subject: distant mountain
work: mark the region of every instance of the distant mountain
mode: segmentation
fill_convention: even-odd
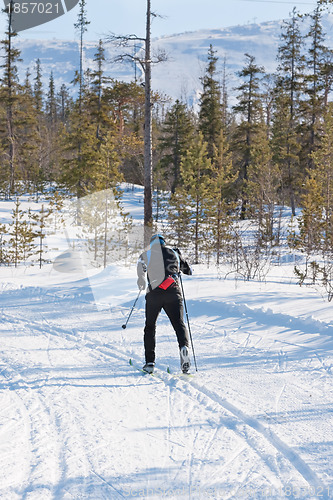
[[[217,30],[203,30],[164,37],[156,40],[155,45],[165,50],[171,59],[166,63],[158,66],[154,69],[154,85],[159,89],[163,89],[166,93],[178,98],[186,96],[189,100],[194,99],[201,89],[200,78],[204,73],[207,62],[208,49],[211,43],[219,58],[219,69],[221,73],[225,62],[227,78],[230,86],[234,87],[237,80],[237,72],[241,70],[245,61],[245,52],[255,56],[258,64],[264,66],[267,72],[275,71],[277,50],[281,28],[279,22],[262,23],[261,25],[251,24],[244,26],[238,26]]]
[[[276,21],[220,29],[195,31],[166,36],[153,40],[153,50],[164,49],[168,55],[168,62],[157,65],[153,70],[153,88],[175,99],[180,98],[187,99],[190,103],[196,101],[201,88],[200,77],[204,74],[209,46],[212,44],[219,58],[219,68],[221,72],[225,60],[226,69],[230,88],[235,87],[237,80],[237,72],[243,67],[245,59],[244,54],[248,53],[255,56],[257,64],[263,66],[267,72],[274,72],[276,65],[276,58],[282,22]],[[20,39],[17,44],[20,50],[23,61],[19,67],[22,78],[28,66],[33,74],[35,62],[39,57],[46,86],[52,70],[58,90],[62,83],[70,84],[73,79],[74,74],[79,62],[79,50],[77,41],[51,40],[26,40]],[[116,53],[116,49],[109,44],[106,44],[106,75],[125,81],[130,81],[134,79],[135,71],[133,65],[127,64],[117,65],[111,62]],[[94,68],[93,59],[97,49],[97,42],[85,42],[84,55],[85,68]],[[325,15],[323,23],[326,34],[326,44],[333,49],[333,14]],[[136,67],[137,77],[142,79],[141,69]]]

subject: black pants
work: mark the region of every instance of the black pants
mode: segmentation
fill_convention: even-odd
[[[155,337],[156,331],[156,323],[158,316],[163,308],[169,318],[177,336],[179,348],[189,345],[188,334],[183,318],[183,302],[181,292],[177,285],[164,290],[157,288],[146,294],[146,322],[144,330],[144,342],[146,363],[155,361],[155,349],[156,341]]]

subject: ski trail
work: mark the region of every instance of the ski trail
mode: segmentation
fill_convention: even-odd
[[[256,419],[247,415],[241,410],[223,398],[222,398],[210,390],[194,381],[186,382],[199,392],[207,397],[235,416],[239,420],[263,436],[276,450],[282,454],[301,475],[314,491],[325,491],[325,486],[320,481],[314,472],[302,459],[298,454],[285,443],[270,429],[269,429]],[[328,498],[328,496],[323,496],[323,498]]]
[[[299,455],[299,454],[278,437],[272,430],[268,428],[257,419],[253,417],[249,416],[236,406],[206,387],[199,384],[193,379],[184,380],[180,379],[175,380],[172,376],[160,371],[155,371],[155,378],[159,378],[164,381],[166,385],[175,390],[179,391],[183,396],[187,394],[191,399],[195,398],[209,410],[212,402],[217,403],[221,408],[234,416],[237,420],[238,424],[231,427],[233,431],[238,433],[246,442],[270,468],[277,478],[279,478],[279,473],[274,456],[267,455],[267,450],[263,453],[259,450],[267,448],[261,442],[262,438],[290,463],[293,468],[297,470],[300,475],[313,491],[319,491],[323,492],[322,498],[328,498],[327,489],[321,482],[315,473],[303,459]],[[244,430],[237,431],[236,428],[241,423],[247,427],[255,431],[255,436],[248,435]],[[222,418],[221,425],[226,425]],[[210,402],[204,399],[208,398]],[[194,437],[197,439],[198,435]]]
[[[271,430],[267,428],[256,419],[247,415],[241,410],[213,392],[197,383],[193,380],[185,381],[186,386],[190,385],[201,394],[218,404],[247,426],[251,428],[264,438],[271,445],[288,460],[291,465],[295,468],[309,485],[316,490],[322,489],[325,491],[323,486],[316,475],[306,463],[302,460],[300,456],[285,443]],[[100,353],[122,361],[126,363],[128,359],[128,353],[118,347],[112,346],[112,349],[102,344],[98,344],[97,340],[91,341],[86,336],[83,347],[90,350],[98,350]],[[56,336],[61,335],[68,339],[78,341],[76,336],[63,329],[53,327],[49,325],[47,329],[49,334],[51,333]],[[172,378],[166,379],[167,375],[159,373],[158,377],[153,377],[163,381],[173,389],[180,389]],[[32,329],[43,332],[43,328],[38,324],[34,324]],[[272,471],[277,475],[277,470],[273,467]],[[265,457],[266,463],[271,462]],[[248,343],[248,336],[246,340],[246,346]],[[248,444],[253,447],[250,443],[248,437]]]
[[[53,460],[57,465],[58,479],[54,479],[56,486],[49,492],[56,497],[78,497],[80,480],[83,493],[93,498],[124,498],[123,487],[132,481],[149,487],[155,484],[150,482],[150,476],[154,479],[154,471],[148,460],[142,459],[138,467],[139,481],[134,474],[127,476],[119,467],[115,469],[124,474],[123,480],[113,476],[99,457],[99,448],[85,440],[85,426],[81,416],[92,410],[96,420],[96,426],[108,431],[101,408],[102,399],[94,406],[88,406],[88,394],[84,394],[73,401],[66,387],[89,386],[89,373],[79,372],[84,359],[90,370],[99,369],[102,377],[98,384],[99,398],[108,392],[112,398],[114,391],[109,380],[116,374],[130,376],[125,383],[131,387],[130,394],[134,396],[139,389],[145,386],[152,402],[157,394],[160,407],[155,408],[146,426],[139,429],[147,442],[142,452],[149,451],[148,446],[155,440],[165,440],[168,446],[158,451],[159,468],[156,473],[161,485],[177,486],[186,483],[185,496],[191,500],[195,498],[191,493],[198,485],[208,488],[213,484],[229,484],[225,476],[229,473],[230,483],[236,481],[240,489],[225,491],[225,498],[236,498],[243,494],[241,484],[258,484],[263,481],[277,488],[288,483],[289,478],[299,477],[315,491],[323,491],[322,499],[326,490],[314,471],[291,446],[287,445],[268,425],[258,418],[249,415],[242,404],[233,403],[216,388],[200,383],[200,373],[193,379],[176,378],[158,370],[155,377],[144,378],[139,374],[131,373],[128,364],[129,357],[136,358],[139,363],[138,347],[127,346],[121,331],[123,346],[111,338],[103,341],[103,336],[99,337],[99,325],[94,325],[94,318],[89,319],[89,306],[82,319],[72,303],[73,310],[65,323],[57,322],[58,316],[42,311],[37,321],[35,314],[29,322],[18,309],[16,316],[7,315],[7,319],[18,334],[23,332],[37,341],[44,336],[45,352],[44,368],[32,378],[32,371],[21,372],[21,379],[14,385],[15,391],[28,391],[29,385],[35,389],[35,404],[27,402],[28,413],[33,409],[36,414],[32,422],[26,420],[26,427],[37,437],[30,440],[36,450],[43,446],[43,435],[31,430],[43,425],[49,430],[54,447],[61,439],[58,456]],[[242,336],[233,338],[233,342],[244,356],[251,351],[254,337],[256,349],[262,341],[262,336],[245,332],[243,328]],[[77,374],[73,380],[61,370],[61,351],[71,353],[72,365]],[[288,354],[280,350],[277,373],[290,369]],[[126,412],[126,394],[125,387],[117,393],[117,402]],[[42,468],[37,464],[34,473],[30,478],[36,490],[40,487],[36,476]],[[277,408],[287,385],[280,385],[274,403]],[[327,375],[331,375],[329,364],[313,355]],[[140,410],[139,400],[135,400],[132,409],[139,410],[138,417],[146,414]],[[232,435],[235,445],[231,453],[226,444]],[[50,400],[51,394],[44,393],[51,384],[56,401]],[[250,465],[255,452],[262,465]],[[37,463],[37,456],[33,450],[31,463]],[[69,415],[65,409],[71,405],[75,408]],[[109,320],[102,316],[100,325]],[[267,352],[262,349],[262,357],[267,357]],[[135,437],[140,439],[140,433],[136,431]],[[219,341],[218,331],[213,331]],[[222,444],[224,451],[217,451]],[[100,435],[94,430],[94,438]],[[30,495],[26,489],[26,499]],[[214,455],[210,461],[211,450]],[[111,369],[114,364],[116,372]]]
[[[14,389],[16,386],[15,394],[18,401],[18,408],[23,409],[23,420],[26,431],[25,435],[26,439],[25,447],[29,447],[29,475],[24,483],[27,485],[22,495],[22,500],[29,497],[29,493],[33,491],[37,484],[40,492],[42,492],[45,499],[53,497],[54,491],[53,485],[59,480],[61,473],[59,466],[60,460],[60,452],[61,446],[57,435],[54,431],[55,426],[52,417],[49,406],[50,400],[44,401],[40,389],[33,391],[25,381],[20,373],[16,370],[12,368],[7,368],[4,374],[8,382],[10,388]]]
[[[120,490],[119,490],[113,485],[94,470],[90,469],[90,472],[95,475],[98,479],[108,486],[109,488],[112,492],[117,494],[117,497],[115,498],[127,498],[127,496],[123,495]],[[112,496],[108,498],[113,498],[113,496]]]
[[[0,449],[0,462],[1,466],[0,473],[0,494],[1,498],[10,497],[15,500],[21,498],[19,494],[13,491],[17,481],[21,484],[29,484],[29,480],[31,473],[34,452],[30,438],[32,430],[31,422],[28,410],[21,397],[13,390],[8,389],[3,391],[1,401],[2,405],[2,409],[0,417],[1,434]],[[1,376],[6,380],[6,385],[10,387],[9,383],[10,373],[6,374],[5,370],[1,370]],[[13,448],[23,450],[18,457],[13,457],[12,452]]]
[[[231,422],[226,416],[222,417],[216,423],[216,410],[212,407],[211,403],[203,402],[202,398],[204,397],[201,391],[190,392],[183,389],[185,385],[193,383],[184,381],[184,386],[181,379],[175,380],[173,376],[156,369],[154,379],[162,379],[168,389],[169,386],[174,394],[174,398],[180,400],[185,405],[191,408],[188,404],[188,400],[198,402],[213,419],[211,426],[215,427],[213,437],[206,437],[207,432],[201,426],[195,433],[188,436],[187,445],[188,450],[179,471],[174,478],[174,482],[180,482],[186,472],[188,478],[187,483],[188,496],[189,500],[198,497],[191,496],[191,492],[195,491],[198,487],[198,480],[208,491],[211,486],[211,480],[202,481],[198,479],[197,472],[201,472],[212,443],[221,430],[223,436],[226,432],[234,434],[244,441],[246,445],[238,446],[237,451],[233,456],[232,460],[228,460],[226,464],[218,469],[217,476],[218,483],[220,483],[223,473],[223,469],[229,466],[231,462],[241,455],[244,450],[251,449],[258,455],[264,465],[274,473],[274,477],[277,478],[278,486],[282,490],[282,485],[279,478],[279,472],[276,467],[271,467],[269,457],[260,451],[262,444],[257,441],[253,441],[252,437],[247,437],[245,432],[237,429],[238,423]],[[205,441],[204,447],[199,446],[195,452],[196,444],[200,439]],[[268,479],[272,487],[277,487],[276,479]],[[241,476],[245,474],[240,464],[239,473]],[[191,413],[196,412],[198,415],[198,408],[192,408]],[[206,453],[202,452],[203,447]],[[180,424],[180,428],[185,427]],[[200,416],[203,410],[200,410]],[[192,445],[188,448],[190,442]],[[211,472],[209,476],[211,479]]]

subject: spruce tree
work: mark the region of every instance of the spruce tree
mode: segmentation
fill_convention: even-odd
[[[98,266],[106,267],[108,263],[113,263],[128,258],[128,238],[131,227],[131,221],[127,214],[122,209],[119,202],[118,197],[112,189],[106,189],[101,191],[93,193],[82,200],[81,219],[82,232],[87,242],[87,249],[91,260]]]
[[[42,82],[42,73],[40,61],[38,58],[36,64],[36,71],[34,81],[34,104],[36,120],[36,134],[37,140],[35,144],[36,148],[38,149],[36,167],[37,175],[34,181],[35,186],[35,191],[38,197],[39,192],[43,192],[47,181],[51,180],[47,175],[46,161],[48,148],[47,141],[47,124],[45,119],[44,106],[44,94]]]
[[[177,100],[168,112],[162,127],[158,148],[162,155],[158,168],[162,171],[162,175],[166,182],[166,189],[170,189],[173,194],[180,182],[180,166],[182,159],[186,152],[188,145],[193,138],[194,130],[194,124],[186,105]]]
[[[19,263],[27,261],[25,260],[32,255],[34,246],[33,241],[35,235],[27,219],[27,213],[21,209],[21,201],[17,197],[12,212],[12,221],[9,226],[9,248],[8,254],[9,262],[14,264],[16,268]]]
[[[319,252],[322,244],[323,222],[323,209],[324,201],[322,193],[322,187],[314,176],[312,175],[305,180],[304,191],[301,198],[302,206],[302,214],[298,217],[299,231],[299,235],[297,239],[297,247],[309,256],[314,252]]]
[[[35,90],[30,83],[29,74],[27,74],[26,80],[20,91],[20,106],[16,113],[18,125],[17,126],[17,143],[18,161],[20,169],[21,178],[25,183],[25,188],[29,191],[35,193],[37,198],[43,190],[44,181],[46,181],[44,168],[46,133],[46,129],[44,119],[44,113],[40,107],[42,104],[42,93],[35,99]]]
[[[38,242],[36,254],[37,254],[39,267],[41,268],[43,264],[48,260],[45,257],[46,248],[45,245],[44,240],[46,236],[47,222],[48,219],[52,213],[52,209],[51,206],[45,207],[44,203],[43,203],[38,213],[33,214],[32,218],[34,222],[34,235]]]
[[[232,118],[229,109],[228,94],[228,90],[227,67],[227,63],[226,58],[224,58],[223,65],[222,77],[221,88],[221,102],[222,124],[222,128],[225,134],[229,130],[232,120]]]
[[[257,133],[253,140],[251,147],[251,159],[248,172],[248,180],[246,188],[247,192],[247,196],[252,216],[258,224],[258,245],[271,246],[275,243],[274,220],[275,222],[275,209],[278,203],[278,192],[281,186],[280,173],[279,169],[273,159],[269,141],[267,135],[267,131],[265,127],[261,127],[257,129]]]
[[[322,249],[324,253],[332,252],[333,244],[333,104],[330,103],[325,113],[322,127],[323,127],[321,142],[321,147],[312,154],[313,166],[310,172],[310,178],[315,180],[316,184],[320,187],[320,192],[319,197],[322,201],[323,232],[322,243]],[[317,191],[310,194],[313,198],[317,196]],[[307,187],[311,187],[309,184]]]
[[[219,82],[217,78],[217,66],[218,58],[211,44],[208,53],[208,63],[204,77],[202,79],[202,85],[203,87],[200,99],[199,124],[199,129],[208,145],[208,154],[211,159],[214,154],[214,145],[218,142],[222,126],[223,119],[221,99],[221,90]]]
[[[91,72],[92,84],[92,99],[94,103],[94,110],[92,113],[96,121],[96,137],[99,142],[101,139],[101,128],[103,124],[106,120],[107,113],[103,105],[103,84],[105,83],[104,70],[103,66],[105,62],[105,51],[102,40],[99,40],[99,44],[95,56],[94,61],[97,67]]]
[[[99,158],[99,153],[97,149],[96,128],[88,109],[82,107],[80,112],[80,102],[77,101],[71,114],[63,138],[63,158],[61,164],[62,173],[61,178],[62,182],[79,198],[85,196],[94,190],[95,185],[96,165]]]
[[[5,119],[5,133],[2,138],[2,147],[4,154],[2,164],[2,172],[7,180],[8,189],[6,194],[13,194],[15,190],[15,184],[17,173],[17,152],[16,129],[17,122],[16,119],[16,112],[18,107],[19,99],[18,91],[19,85],[17,69],[17,64],[20,59],[20,51],[14,47],[14,41],[17,34],[13,29],[12,24],[12,10],[7,7],[5,10],[8,16],[7,29],[5,33],[6,37],[0,43],[4,51],[4,63],[0,66],[3,70],[2,78],[0,79],[1,87],[1,100],[5,107],[6,112]]]
[[[326,94],[324,73],[326,69],[326,55],[329,49],[324,45],[325,39],[325,35],[322,24],[322,7],[318,1],[316,8],[312,14],[308,16],[310,20],[310,28],[307,37],[310,41],[310,46],[306,63],[309,70],[305,77],[305,92],[307,97],[302,104],[303,109],[302,144],[302,158],[305,166],[312,167],[311,153],[320,145],[320,133],[321,123],[324,112],[325,94]]]
[[[193,214],[191,205],[187,204],[188,196],[185,189],[181,189],[181,184],[172,195],[169,200],[167,212],[167,218],[169,226],[169,230],[170,238],[175,242],[176,246],[188,251],[192,251],[192,239],[193,235],[192,226],[192,220]]]
[[[82,105],[83,95],[84,81],[83,58],[83,44],[84,34],[87,30],[87,26],[91,23],[87,20],[86,5],[86,0],[79,0],[79,12],[77,21],[74,26],[78,33],[79,37],[79,69],[76,74],[76,81],[78,82],[79,88],[78,105],[79,103],[79,114],[83,113],[82,112]]]
[[[228,252],[228,248],[231,238],[231,231],[236,205],[234,198],[234,188],[236,181],[238,175],[234,173],[232,155],[225,135],[221,129],[219,141],[214,146],[214,155],[212,165],[212,180],[208,194],[208,207],[206,212],[208,224],[207,237],[210,233],[211,238],[207,238],[207,242],[211,250],[216,253],[216,262],[218,266],[221,262],[222,254]]]
[[[246,185],[248,178],[248,171],[251,160],[251,149],[254,138],[260,127],[265,127],[261,96],[260,83],[260,75],[264,73],[264,68],[257,66],[255,61],[255,57],[245,53],[246,63],[243,69],[239,72],[239,76],[245,81],[237,88],[238,92],[237,104],[233,108],[235,112],[239,114],[240,118],[240,122],[234,130],[233,145],[235,152],[235,163],[238,164],[239,174],[240,191],[242,200],[241,214],[241,218],[245,219],[247,207]]]
[[[43,107],[43,100],[44,96],[43,93],[42,76],[41,65],[39,57],[36,62],[36,74],[34,80],[34,93],[35,107],[38,114],[41,115],[41,114]]]
[[[0,224],[0,265],[4,265],[8,264],[8,256],[7,254],[8,250],[8,246],[6,237],[8,233],[7,232],[7,228],[5,224]]]
[[[83,64],[83,44],[84,34],[87,30],[87,26],[91,23],[87,20],[86,13],[86,0],[79,0],[79,13],[77,22],[74,26],[78,33],[79,37],[79,68],[75,76],[74,82],[79,85],[78,97],[73,115],[72,125],[76,129],[72,131],[72,146],[76,148],[75,156],[71,161],[72,167],[65,177],[67,184],[70,176],[76,180],[76,194],[79,199],[86,194],[88,180],[91,177],[89,171],[90,163],[93,159],[90,146],[91,140],[91,133],[89,121],[84,114],[84,95],[87,89],[85,88]]]
[[[194,260],[197,264],[201,253],[205,248],[205,243],[207,236],[207,214],[209,194],[213,176],[213,171],[212,162],[208,154],[208,144],[204,141],[203,134],[200,132],[198,137],[194,138],[182,160],[180,168],[182,182],[175,193],[175,197],[171,197],[170,202],[170,207],[174,206],[174,201],[177,202],[178,215],[181,219],[183,210],[184,215],[184,219],[188,219],[190,212],[190,219],[187,233],[191,242],[194,247]]]
[[[47,122],[49,127],[54,128],[57,122],[58,115],[57,102],[55,84],[54,79],[53,72],[51,72],[49,80],[48,92],[47,93],[45,105],[45,110]]]
[[[73,102],[70,96],[69,90],[67,88],[65,84],[62,84],[59,91],[57,96],[57,100],[59,112],[59,117],[63,124],[67,124],[68,118],[73,106]]]
[[[101,190],[110,189],[115,193],[117,184],[124,180],[122,175],[120,172],[120,160],[117,148],[117,141],[113,133],[109,130],[105,135],[100,147],[98,147],[98,157],[95,168],[94,183],[94,190]]]
[[[61,167],[60,169],[62,139],[64,131],[64,124],[61,118],[61,111],[55,86],[53,73],[51,71],[45,102],[44,129],[45,144],[44,161],[44,175],[49,182],[57,182],[59,178]]]
[[[272,146],[274,153],[274,161],[278,164],[281,171],[282,185],[282,198],[288,198],[294,217],[296,212],[296,198],[299,187],[299,181],[301,176],[299,155],[300,151],[299,129],[301,121],[300,103],[304,85],[305,61],[302,51],[304,43],[300,28],[300,16],[294,7],[289,20],[284,21],[282,26],[281,41],[278,51],[278,68],[275,92],[273,126]]]

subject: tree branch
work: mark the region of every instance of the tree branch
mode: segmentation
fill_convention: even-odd
[[[163,62],[165,62],[168,60],[168,56],[164,50],[159,50],[152,58],[149,62],[144,59],[129,53],[123,53],[118,55],[111,60],[115,63],[132,62],[139,63],[142,68],[144,72],[145,70],[145,66],[147,62],[148,62],[153,65]]]
[[[142,42],[146,42],[145,38],[139,37],[138,36],[134,34],[128,35],[117,35],[113,33],[112,33],[106,37],[106,42],[112,43],[117,46],[120,47],[125,47],[129,46],[131,42],[141,41]]]

